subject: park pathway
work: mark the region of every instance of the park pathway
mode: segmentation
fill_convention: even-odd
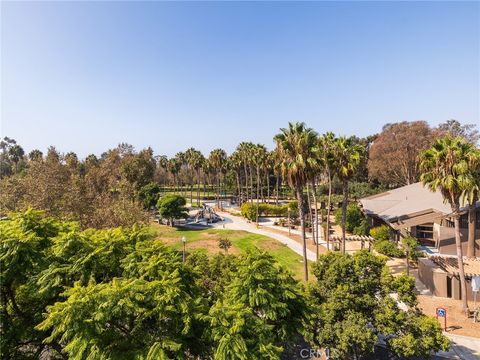
[[[291,239],[287,236],[272,232],[262,228],[257,228],[256,224],[247,221],[241,217],[232,215],[225,212],[221,212],[217,211],[217,213],[225,219],[224,222],[215,223],[214,226],[218,228],[222,228],[223,227],[227,229],[238,230],[242,230],[257,234],[263,235],[274,239],[284,244],[296,253],[303,257],[303,249],[301,244],[296,241]],[[307,249],[307,259],[310,261],[316,261],[316,255],[312,250]]]

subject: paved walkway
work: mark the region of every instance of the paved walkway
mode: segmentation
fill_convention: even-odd
[[[224,218],[224,222],[214,224],[214,226],[218,228],[223,228],[237,230],[242,230],[270,237],[288,246],[292,250],[296,253],[303,257],[303,248],[301,244],[291,239],[287,236],[276,233],[271,232],[266,229],[258,228],[255,223],[249,223],[244,219],[238,216],[233,216],[228,213],[224,212],[216,212]],[[310,261],[316,261],[316,255],[312,250],[307,249],[307,259]]]
[[[450,359],[472,360],[476,360],[480,359],[480,339],[471,337],[450,334],[444,333],[451,341],[451,349],[447,352],[440,352],[436,354],[438,357]]]

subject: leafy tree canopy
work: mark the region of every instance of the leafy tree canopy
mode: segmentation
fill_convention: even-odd
[[[314,271],[317,281],[310,289],[311,318],[306,331],[306,338],[318,346],[329,348],[333,359],[357,358],[362,355],[372,352],[379,336],[383,336],[389,349],[399,355],[410,356],[428,357],[432,352],[448,348],[448,341],[442,334],[440,326],[435,320],[422,314],[416,307],[413,278],[405,276],[394,279],[385,265],[385,260],[362,250],[352,256],[335,253],[329,253],[321,256],[314,266]],[[392,295],[396,294],[398,298],[411,306],[407,312],[400,310]],[[413,338],[415,345],[404,346]],[[426,331],[420,336],[422,330]]]
[[[188,218],[188,209],[185,207],[186,203],[186,199],[181,196],[172,194],[168,194],[163,196],[158,200],[157,205],[158,210],[161,217],[168,220],[173,227],[173,220],[181,218]]]

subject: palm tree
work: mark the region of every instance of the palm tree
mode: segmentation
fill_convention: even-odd
[[[222,149],[214,149],[209,153],[208,161],[214,172],[215,183],[216,193],[216,205],[218,208],[219,204],[220,186],[222,170],[225,166],[227,158],[226,152]]]
[[[314,161],[314,154],[317,137],[317,133],[310,128],[307,128],[303,122],[299,123],[289,123],[288,129],[280,128],[281,132],[274,137],[280,157],[280,163],[281,171],[291,187],[295,189],[295,192],[298,203],[299,214],[301,229],[301,235],[303,247],[304,269],[304,278],[308,281],[308,267],[306,249],[305,222],[304,201],[303,189],[308,179],[308,175]]]
[[[166,185],[168,169],[168,160],[167,156],[163,155],[160,155],[155,157],[157,168],[162,170],[165,174],[163,186],[165,187]]]
[[[339,137],[335,144],[335,154],[337,169],[336,167],[338,177],[342,183],[343,202],[342,203],[342,239],[341,250],[343,254],[345,254],[346,248],[346,232],[345,228],[346,220],[346,215],[348,200],[348,182],[356,173],[361,162],[364,152],[364,148],[359,144],[354,142],[352,138]]]
[[[257,144],[253,147],[252,152],[252,160],[255,165],[256,171],[256,199],[257,197],[256,204],[256,222],[258,226],[259,212],[258,214],[260,196],[261,180],[260,173],[266,159],[268,152],[264,145]]]
[[[189,166],[187,164],[187,157],[185,152],[178,152],[175,156],[174,158],[178,164],[178,170],[176,173],[176,174],[180,174],[180,172],[183,166],[185,165]],[[183,185],[183,183],[184,182],[180,181],[180,185],[181,185],[180,189],[180,193],[186,195],[186,188],[184,193]]]
[[[249,183],[248,182],[250,176],[250,184],[252,188],[250,191],[253,191],[253,185],[251,166],[252,157],[251,152],[252,154],[253,143],[249,142],[241,142],[237,147],[237,151],[241,159],[243,165],[245,177],[245,182],[246,202],[250,199],[253,203],[253,198],[252,194],[249,194]],[[250,168],[250,174],[249,170]]]
[[[196,171],[197,189],[197,203],[199,203],[199,186],[200,170],[202,165],[203,159],[203,155],[197,150],[193,148],[188,148],[185,153],[186,162],[189,168],[190,172],[190,204],[193,204],[193,194],[194,174]]]
[[[469,313],[468,306],[466,284],[461,241],[460,234],[460,210],[461,202],[472,195],[472,189],[474,189],[476,184],[476,173],[478,170],[478,164],[480,160],[479,151],[475,147],[459,137],[453,138],[448,136],[437,139],[430,149],[426,150],[421,157],[421,182],[433,192],[439,190],[442,194],[445,202],[448,202],[452,209],[452,215],[454,222],[456,247],[459,271],[461,289],[463,310],[467,315]]]
[[[181,164],[177,157],[176,159],[176,157],[170,159],[169,158],[167,166],[168,170],[172,176],[173,178],[173,189],[174,193],[176,191],[177,183],[177,176],[180,170],[181,166]]]
[[[228,159],[227,163],[229,168],[231,168],[235,173],[237,189],[238,204],[241,205],[243,202],[243,192],[241,183],[241,179],[242,161],[240,153],[236,150]]]
[[[332,132],[328,132],[319,137],[319,149],[320,161],[326,175],[328,183],[327,213],[326,224],[326,231],[325,235],[327,244],[327,250],[330,250],[330,218],[331,208],[332,188],[332,184],[333,176],[336,171],[336,165],[335,150],[336,140],[335,136]]]

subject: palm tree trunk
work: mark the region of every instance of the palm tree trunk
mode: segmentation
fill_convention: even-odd
[[[262,200],[262,202],[265,202],[263,187],[262,180],[261,182],[262,175],[260,170],[260,175],[257,180],[258,184],[256,185],[260,187],[260,197]]]
[[[193,188],[194,178],[192,170],[190,174],[191,175],[190,184],[190,203],[192,207],[193,201]]]
[[[468,234],[467,253],[467,257],[470,258],[474,258],[475,256],[475,235],[476,219],[476,215],[475,200],[473,203],[468,206]]]
[[[254,197],[253,188],[253,172],[251,164],[249,167],[250,179],[250,194],[252,205],[253,203],[253,195]]]
[[[278,173],[277,172],[276,179],[276,204],[278,207],[279,199],[279,195],[280,181],[280,177]]]
[[[198,168],[197,173],[197,206],[199,206],[200,202],[200,175],[200,171]]]
[[[256,199],[256,221],[258,227],[259,215],[259,202],[260,184],[260,170],[258,166],[257,166],[256,170],[257,174],[257,189]]]
[[[346,215],[348,199],[348,182],[347,180],[343,180],[343,193],[342,214],[342,239],[341,250],[344,255],[346,252],[346,228],[345,230],[346,222]]]
[[[316,194],[316,183],[315,178],[312,182],[312,193],[314,202],[315,212],[315,234],[316,254],[316,258],[318,261],[319,253],[319,233],[318,214],[318,204]]]
[[[237,193],[237,202],[240,206],[243,198],[243,195],[241,190],[240,181],[240,176],[239,171],[235,171],[236,175]]]
[[[309,211],[309,215],[310,225],[313,243],[315,244],[315,237],[313,223],[313,217],[311,205],[311,199],[310,188],[308,183],[308,181],[306,185],[307,189],[307,200]]]
[[[469,312],[468,307],[467,296],[466,283],[464,269],[463,256],[461,243],[460,230],[460,223],[458,211],[460,206],[456,205],[451,207],[454,211],[454,218],[455,240],[457,253],[457,257],[459,272],[461,292],[462,304],[463,312],[468,315]]]
[[[249,199],[248,180],[248,174],[247,165],[245,161],[244,164],[245,180],[245,186],[246,198],[247,203]]]
[[[326,234],[325,232],[327,245],[327,250],[330,250],[330,220],[331,206],[332,186],[332,179],[330,171],[328,171],[328,181],[329,187],[328,192],[327,209],[326,230]]]
[[[296,189],[296,195],[298,203],[299,216],[300,220],[301,234],[303,249],[304,272],[304,277],[305,281],[308,281],[308,271],[307,252],[305,228],[305,216],[303,206],[303,190],[301,186],[297,184]]]
[[[270,178],[269,177],[269,172],[267,168],[266,173],[266,177],[267,193],[267,202],[271,201],[270,200],[270,189],[269,182]]]

